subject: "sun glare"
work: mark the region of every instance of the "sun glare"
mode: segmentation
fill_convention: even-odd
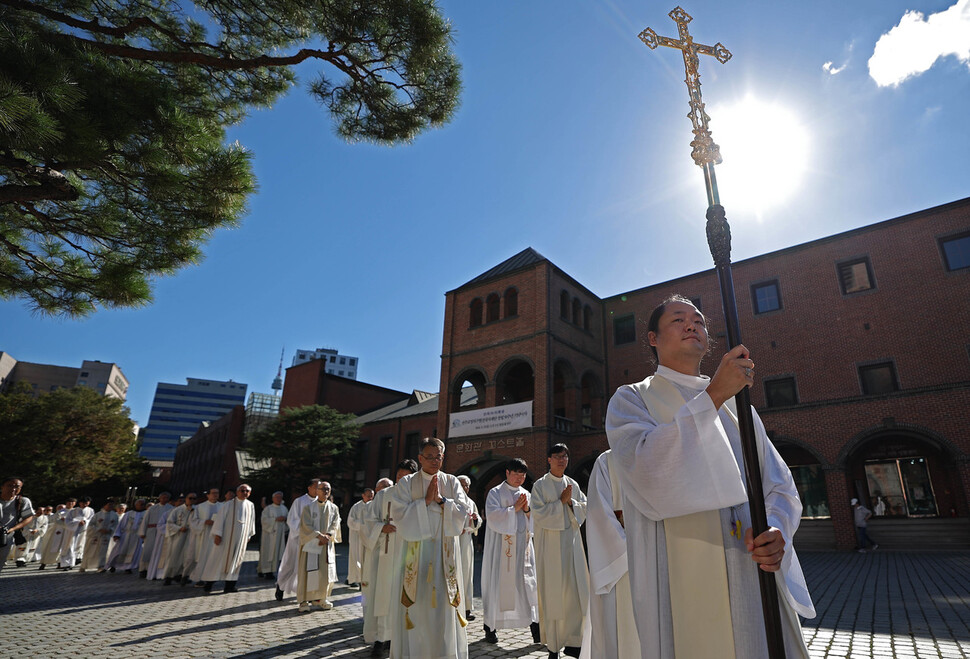
[[[748,96],[742,101],[730,106],[708,108],[711,119],[710,126],[714,140],[720,146],[723,162],[716,169],[721,202],[730,216],[740,219],[745,215],[753,216],[761,222],[772,209],[792,198],[799,190],[804,179],[809,160],[809,133],[798,117],[785,107]]]

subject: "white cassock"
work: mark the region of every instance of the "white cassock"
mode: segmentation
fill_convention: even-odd
[[[165,533],[165,565],[161,576],[168,579],[183,575],[184,555],[190,544],[191,527],[190,522],[194,509],[184,504],[170,512],[166,520]]]
[[[97,513],[90,523],[91,528],[86,539],[86,546],[83,560],[80,566],[85,569],[101,569],[105,567],[107,559],[109,545],[119,522],[119,515],[114,510],[106,511],[101,510]]]
[[[366,643],[391,641],[391,626],[399,621],[402,635],[404,631],[404,608],[401,602],[401,585],[403,576],[404,540],[400,532],[386,534],[381,532],[385,523],[397,524],[404,509],[393,502],[390,493],[393,486],[380,490],[365,509],[365,517],[361,533],[364,550],[362,585],[363,607],[363,635]]]
[[[303,508],[301,515],[299,535],[300,547],[298,570],[297,601],[301,602],[328,600],[333,586],[337,579],[335,553],[335,539],[340,523],[339,509],[330,501],[316,502]],[[330,541],[323,545],[318,544],[319,534],[330,535]]]
[[[561,478],[548,473],[534,483],[530,503],[536,553],[539,620],[541,642],[554,652],[566,647],[580,647],[588,598],[588,572],[580,529],[586,518],[586,498],[576,481],[565,475]],[[572,506],[562,503],[560,497],[568,483],[572,485]]]
[[[477,534],[482,522],[477,506],[474,501],[469,498],[471,508],[463,532],[459,538],[462,569],[464,580],[462,592],[466,594],[465,611],[471,611],[473,602],[474,562],[474,538]],[[472,514],[476,517],[473,521]]]
[[[202,580],[207,582],[222,581],[236,581],[242,565],[248,541],[255,533],[255,509],[253,503],[247,499],[241,501],[237,498],[220,506],[210,530],[210,536],[221,536],[221,543],[213,547],[202,574]]]
[[[739,520],[742,530],[751,527],[739,433],[730,401],[717,411],[705,390],[710,378],[685,375],[660,365],[655,379],[620,387],[609,403],[606,427],[624,497],[624,509],[632,594],[643,659],[675,658],[675,637],[684,639],[683,646],[710,641],[720,657],[755,659],[767,656],[757,568],[742,540],[731,534]],[[776,573],[787,657],[808,657],[795,613],[810,618],[816,614],[791,540],[800,520],[801,504],[788,467],[769,441],[759,416],[753,412],[769,526],[779,529],[787,542],[780,572]],[[713,515],[714,532],[687,552],[683,534],[666,531],[695,518]],[[706,606],[713,600],[715,615],[703,618],[707,629],[718,623],[733,639],[697,633],[698,601]],[[714,585],[700,593],[680,585],[716,568],[728,576],[707,581]],[[681,558],[696,551],[713,551],[714,560],[681,566]],[[675,543],[673,556],[668,562],[668,543]],[[685,578],[669,579],[669,572],[685,574]],[[685,602],[681,614],[672,599]],[[714,589],[725,591],[723,598],[711,595]],[[670,417],[662,424],[656,417]]]
[[[125,513],[123,524],[119,524],[119,529],[116,534],[121,533],[118,551],[113,567],[124,570],[134,570],[138,567],[143,546],[143,541],[138,532],[146,511],[131,510]]]
[[[38,559],[38,555],[47,531],[49,527],[49,516],[42,514],[38,514],[30,524],[27,536],[28,542],[25,557],[29,563]]]
[[[194,507],[189,523],[193,537],[193,553],[190,560],[191,564],[183,564],[183,576],[189,576],[191,580],[198,582],[202,580],[202,573],[209,558],[212,554],[215,547],[209,532],[212,526],[205,522],[214,520],[219,510],[220,502],[211,502],[207,500]]]
[[[289,528],[288,537],[277,575],[277,587],[283,591],[295,593],[297,589],[299,553],[300,548],[299,535],[300,522],[303,508],[316,501],[316,497],[311,497],[306,493],[293,501],[289,510],[286,523]]]
[[[167,555],[166,547],[168,520],[169,518],[177,508],[173,506],[167,510],[162,512],[157,522],[154,543],[151,549],[151,555],[147,569],[147,580],[152,580],[164,577]],[[148,551],[148,545],[146,540],[145,551]]]
[[[538,621],[537,585],[535,559],[535,551],[532,540],[532,520],[524,511],[516,511],[514,506],[520,495],[531,496],[523,487],[512,487],[506,481],[490,490],[486,498],[485,511],[486,526],[481,583],[485,625],[494,630],[529,627],[531,623]]]
[[[70,510],[65,518],[64,538],[62,543],[59,561],[59,567],[73,567],[80,552],[83,552],[83,541],[89,517],[85,511],[90,510],[87,506],[83,508],[77,507]]]
[[[74,535],[73,547],[76,561],[82,561],[83,559],[87,537],[87,532],[91,527],[96,513],[89,504],[81,508],[75,508],[76,513],[80,518],[81,523],[79,523]]]
[[[286,540],[287,525],[285,519],[289,511],[285,504],[268,504],[261,513],[261,535],[258,570],[259,573],[272,574],[276,572],[282,558]],[[283,517],[284,521],[277,521],[277,517]]]
[[[138,566],[139,571],[147,571],[151,560],[157,534],[157,529],[158,523],[163,514],[173,507],[171,504],[167,503],[163,505],[157,504],[147,508],[142,517],[138,530],[138,534],[143,540],[142,545],[143,549]]]
[[[405,605],[405,625],[392,625],[391,654],[392,659],[441,659],[464,658],[469,654],[464,624],[465,598],[458,537],[463,529],[471,504],[456,476],[438,472],[439,497],[447,499],[443,505],[425,503],[425,496],[432,477],[422,470],[403,478],[389,491],[393,509],[400,508],[400,518],[394,522],[405,543],[404,570],[401,597]]]
[[[65,545],[65,541],[67,537],[67,520],[70,510],[63,509],[54,513],[50,523],[39,561],[44,565],[57,563],[62,549]]]
[[[361,538],[361,531],[364,521],[367,503],[361,499],[353,505],[349,511],[347,521],[349,532],[348,572],[347,581],[351,583],[359,583],[363,580],[361,568],[363,557],[363,546]]]
[[[586,532],[589,564],[590,597],[580,659],[624,659],[640,656],[640,647],[633,613],[629,579],[625,530],[616,513],[622,513],[622,489],[616,477],[612,453],[608,450],[597,458],[590,477],[588,491]]]

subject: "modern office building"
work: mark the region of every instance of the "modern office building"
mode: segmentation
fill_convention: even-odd
[[[292,363],[292,367],[314,360],[320,359],[325,361],[325,372],[329,374],[356,380],[358,369],[358,358],[339,354],[336,349],[320,348],[314,350],[297,350]]]
[[[147,426],[145,427],[139,453],[150,461],[173,461],[178,444],[194,435],[202,422],[212,422],[222,417],[236,406],[244,406],[248,385],[230,380],[222,381],[193,378],[187,378],[187,385],[158,382]]]
[[[84,360],[80,367],[62,366],[19,361],[6,352],[0,352],[0,392],[7,391],[14,383],[21,382],[29,384],[36,395],[60,389],[81,386],[93,389],[102,395],[111,396],[125,401],[129,383],[118,364],[93,360]]]

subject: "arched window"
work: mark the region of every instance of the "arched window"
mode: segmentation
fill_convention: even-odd
[[[568,291],[562,290],[560,297],[560,317],[568,321],[569,317],[570,309],[570,297]]]
[[[583,311],[583,329],[587,331],[591,331],[591,326],[592,310],[589,305],[585,305]]]
[[[483,304],[481,298],[475,298],[470,305],[470,315],[469,326],[472,328],[477,327],[482,325],[482,320]]]
[[[534,372],[530,364],[522,360],[516,359],[502,367],[496,377],[496,400],[499,405],[529,401],[534,399]]]
[[[579,298],[574,298],[572,302],[572,321],[574,325],[580,326],[582,321],[582,305]]]
[[[499,320],[500,315],[500,299],[497,293],[490,293],[486,299],[486,306],[485,323],[492,322]]]
[[[518,315],[517,304],[517,290],[511,287],[506,290],[504,295],[505,305],[505,316],[506,318]]]

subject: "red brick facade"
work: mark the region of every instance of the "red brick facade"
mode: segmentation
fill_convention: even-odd
[[[873,508],[866,464],[893,464],[901,475],[911,462],[930,478],[907,495],[933,501],[938,517],[970,517],[970,268],[949,268],[940,241],[970,232],[970,199],[963,200],[735,263],[733,273],[743,340],[757,366],[752,399],[781,455],[816,488],[805,503],[825,521],[831,547],[850,548],[855,540],[848,500],[855,495]],[[526,459],[532,480],[546,472],[546,447],[564,441],[572,451],[569,471],[584,485],[593,459],[609,445],[603,429],[606,404],[618,386],[650,376],[655,368],[646,340],[646,322],[651,309],[670,293],[682,293],[700,306],[718,343],[701,369],[711,374],[725,348],[719,287],[713,269],[601,299],[535,251],[527,249],[446,295],[439,396],[436,412],[415,400],[362,419],[362,442],[356,467],[359,482],[370,485],[402,457],[413,457],[415,439],[436,433],[447,445],[445,471],[471,475],[475,497],[481,503],[488,488],[503,478],[502,463],[512,456]],[[450,413],[532,400],[532,426],[521,430],[449,439]],[[288,369],[283,406],[320,402],[321,375],[299,370],[313,364]],[[478,398],[461,405],[462,388],[474,388]],[[754,287],[767,296],[757,314]]]

